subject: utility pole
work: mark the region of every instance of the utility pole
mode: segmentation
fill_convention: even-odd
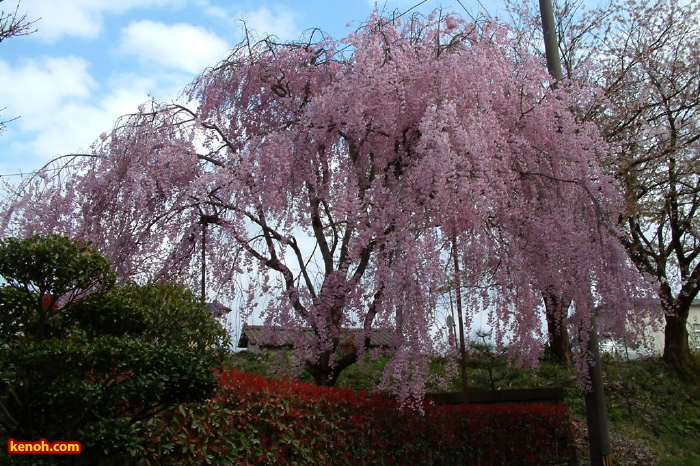
[[[585,392],[585,400],[587,424],[589,435],[589,450],[591,461],[591,466],[612,466],[611,444],[610,442],[608,420],[604,392],[598,339],[597,316],[597,308],[591,318],[591,326],[587,348],[589,354],[593,360],[587,360],[587,375],[590,385]]]
[[[551,0],[539,0],[544,39],[546,60],[549,73],[557,82],[564,80],[561,64],[561,60],[559,55],[558,42],[555,25],[552,4]]]
[[[587,389],[585,396],[586,413],[589,436],[589,447],[591,466],[612,466],[612,460],[607,413],[604,394],[598,340],[597,317],[598,310],[594,308],[592,317],[588,343],[585,350],[590,357],[586,357],[587,375],[590,385]],[[564,79],[559,53],[558,42],[555,26],[552,2],[551,0],[539,0],[548,72],[556,80],[555,84]]]

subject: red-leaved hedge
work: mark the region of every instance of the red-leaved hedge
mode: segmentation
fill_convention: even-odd
[[[202,405],[181,406],[158,417],[148,425],[149,444],[140,464],[323,465],[532,465],[567,464],[574,456],[570,414],[564,406],[537,404],[530,405],[456,406],[423,405],[421,409],[403,406],[392,398],[367,392],[314,386],[294,380],[271,380],[230,369],[217,371],[221,388],[213,399]]]

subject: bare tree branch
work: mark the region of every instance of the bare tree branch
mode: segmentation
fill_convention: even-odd
[[[20,2],[18,2],[14,10],[8,12],[0,11],[0,42],[8,38],[29,35],[37,31],[33,26],[38,20],[31,21],[27,19],[27,15],[19,13]],[[0,0],[1,4],[4,0]]]

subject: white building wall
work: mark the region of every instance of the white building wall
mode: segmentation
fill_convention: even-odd
[[[689,343],[692,348],[700,350],[700,299],[695,299],[691,305],[689,311],[689,315],[687,325],[689,336]],[[663,326],[658,330],[652,330],[650,333],[650,340],[652,344],[652,348],[653,352],[659,355],[663,354],[664,342],[664,331]]]

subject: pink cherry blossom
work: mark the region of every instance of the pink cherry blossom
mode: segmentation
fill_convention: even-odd
[[[5,234],[59,233],[91,240],[114,264],[124,280],[174,279],[198,288],[202,219],[207,217],[207,288],[221,300],[241,299],[243,316],[260,315],[268,326],[312,327],[315,337],[310,340],[300,331],[295,345],[301,362],[319,384],[333,384],[341,371],[367,354],[373,328],[391,329],[393,356],[382,383],[404,396],[422,394],[430,355],[445,348],[434,313],[453,276],[449,264],[451,237],[457,236],[468,310],[487,310],[499,344],[511,343],[511,356],[524,363],[536,361],[541,348],[541,290],[551,288],[572,297],[576,306],[572,321],[586,331],[594,305],[623,326],[639,287],[638,278],[615,237],[614,225],[621,199],[615,182],[602,171],[598,161],[608,150],[593,125],[578,122],[570,110],[587,92],[565,84],[551,90],[546,67],[538,59],[516,53],[504,30],[437,15],[400,24],[374,14],[361,29],[342,40],[325,39],[314,43],[279,44],[268,40],[241,43],[226,60],[203,73],[188,90],[193,107],[152,103],[118,123],[108,138],[98,142],[93,153],[28,184],[6,216]],[[354,351],[339,353],[342,327],[363,328]]]

